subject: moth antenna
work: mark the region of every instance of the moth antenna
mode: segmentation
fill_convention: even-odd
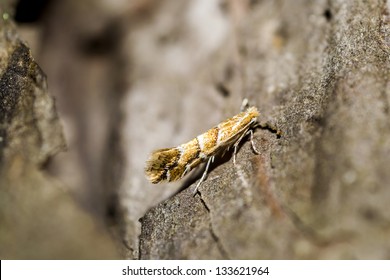
[[[244,98],[241,105],[240,111],[242,112],[246,111],[249,107],[249,102],[247,98]]]

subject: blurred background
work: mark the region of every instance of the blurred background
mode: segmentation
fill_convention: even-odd
[[[1,0],[0,7],[2,13],[0,67],[9,64],[18,70],[29,54],[12,61],[15,50],[24,50],[17,37],[27,44],[33,57],[48,78],[48,94],[53,97],[68,149],[55,155],[44,153],[45,162],[22,168],[29,159],[8,161],[12,184],[0,179],[0,258],[129,258],[205,258],[228,259],[389,258],[389,149],[388,103],[389,97],[389,4],[385,1],[187,0]],[[187,189],[177,194],[197,178],[190,176],[176,183],[153,185],[146,180],[143,169],[146,160],[153,149],[173,147],[185,142],[238,112],[243,98],[248,98],[261,112],[259,122],[275,124],[282,134],[278,139],[274,129],[257,129],[254,142],[262,153],[254,155],[247,143],[243,143],[239,156],[243,174],[233,168],[230,161],[213,167],[214,181],[195,199]],[[53,102],[47,96],[46,88],[29,76],[19,80],[33,87],[18,104],[31,104],[32,112],[37,109],[33,100],[50,112]],[[14,127],[1,123],[0,129],[15,132],[48,116],[55,124],[56,118],[49,114],[31,114],[37,118]],[[40,157],[48,142],[37,125],[36,149]],[[29,155],[22,147],[16,154]],[[7,82],[3,88],[9,90],[10,78]],[[15,27],[19,36],[13,36]]]
[[[235,43],[234,27],[249,7],[251,1],[217,0],[176,1],[132,0],[17,0],[6,3],[16,23],[21,38],[31,49],[32,55],[47,76],[50,94],[54,97],[68,148],[51,159],[44,169],[52,176],[58,179],[82,208],[93,216],[97,223],[109,228],[109,232],[120,245],[124,257],[137,258],[137,237],[140,232],[139,218],[151,207],[173,194],[180,187],[180,183],[154,186],[147,182],[143,173],[144,163],[151,151],[158,148],[174,146],[189,140],[217,123],[222,119],[238,112],[243,97],[240,61]]]

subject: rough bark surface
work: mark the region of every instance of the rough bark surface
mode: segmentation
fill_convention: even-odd
[[[29,48],[23,43],[15,29],[11,19],[3,16],[0,26],[0,177],[0,259],[43,259],[114,258],[118,256],[116,249],[107,235],[74,201],[64,190],[64,185],[46,173],[43,168],[47,161],[58,152],[64,150],[65,144],[61,127],[54,104],[54,99],[48,93],[46,77],[31,55]]]
[[[361,258],[389,258],[390,240],[389,236],[390,212],[387,206],[390,194],[388,169],[390,165],[389,82],[388,3],[384,1],[251,1],[243,8],[243,2],[235,2],[244,14],[236,27],[237,54],[245,81],[245,95],[260,108],[263,119],[269,118],[283,134],[279,140],[272,131],[258,130],[255,134],[255,145],[261,149],[260,155],[253,154],[247,142],[239,152],[237,165],[233,166],[231,161],[216,166],[195,197],[191,195],[192,186],[155,207],[142,218],[139,255],[143,259],[198,259],[221,258],[242,259]],[[234,83],[241,78],[234,75],[228,83]]]
[[[5,175],[0,183],[1,217],[0,237],[4,240],[24,240],[20,236],[52,237],[75,246],[51,247],[38,256],[69,257],[113,257],[113,244],[104,233],[94,235],[95,220],[106,225],[119,240],[123,257],[135,259],[352,259],[390,258],[390,212],[387,206],[390,196],[390,131],[389,116],[390,2],[385,0],[354,1],[350,0],[261,0],[189,0],[139,0],[129,1],[64,0],[53,1],[37,26],[32,50],[48,77],[51,92],[56,98],[69,150],[53,158],[48,165],[51,176],[41,170],[45,162],[64,145],[52,99],[48,97],[44,76],[33,61],[27,48],[9,28],[6,21],[2,21],[1,58],[1,123],[0,130],[1,172]],[[231,150],[213,162],[207,179],[194,197],[191,193],[202,173],[201,167],[177,183],[152,185],[144,178],[144,164],[151,150],[175,146],[185,142],[238,112],[244,97],[260,110],[259,122],[270,126],[265,129],[257,128],[253,138],[259,154],[252,151],[249,139],[244,139],[237,155],[237,164],[233,166]],[[42,243],[4,242],[15,257],[30,257],[20,253],[19,246],[31,248],[28,252],[40,252]],[[56,183],[76,198],[77,204],[65,194],[57,192]],[[51,235],[41,234],[40,228],[55,228]],[[24,223],[24,219],[37,221],[33,224]],[[20,207],[15,212],[15,205],[33,205]],[[79,204],[91,214],[80,210]],[[21,27],[23,35],[30,33]],[[81,230],[77,234],[69,228]]]

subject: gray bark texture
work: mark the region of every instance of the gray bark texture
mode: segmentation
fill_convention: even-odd
[[[47,76],[51,94],[56,97],[56,107],[47,90],[46,78],[8,20],[1,22],[1,68],[0,153],[1,157],[0,208],[0,258],[71,258],[117,258],[145,259],[390,259],[390,171],[389,73],[390,61],[390,2],[385,0],[348,1],[340,0],[212,0],[177,1],[173,0],[95,1],[55,0],[35,30],[36,34],[21,25],[20,34],[29,38],[32,52]],[[146,180],[144,173],[145,161],[154,149],[174,147],[188,141],[224,120],[238,113],[244,98],[259,109],[261,126],[254,131],[254,144],[259,153],[253,153],[249,137],[243,139],[238,151],[236,165],[232,161],[232,150],[217,156],[197,194],[193,195],[193,190],[203,171],[201,166],[178,182],[153,185]],[[53,156],[65,146],[59,118],[63,124],[68,150]],[[25,236],[34,236],[33,242]]]
[[[48,93],[46,76],[32,57],[29,49],[19,37],[11,20],[3,10],[0,29],[0,145],[0,259],[76,259],[115,258],[119,256],[111,240],[98,225],[90,216],[86,214],[64,190],[64,185],[44,171],[45,164],[57,153],[65,149],[65,143],[60,122],[54,104],[54,99]]]
[[[191,196],[193,185],[150,210],[141,220],[142,227],[139,253],[140,259],[312,259],[344,259],[389,258],[390,239],[389,232],[390,167],[389,78],[389,3],[384,1],[250,1],[247,6],[237,0],[235,9],[241,9],[243,16],[237,20],[236,33],[237,54],[225,55],[223,59],[238,59],[231,62],[237,69],[223,86],[228,89],[236,82],[244,82],[244,93],[262,112],[261,121],[268,118],[283,134],[279,139],[272,130],[256,130],[254,143],[261,151],[259,155],[254,155],[247,141],[239,152],[236,167],[230,161],[215,165],[196,197]],[[218,51],[223,52],[225,47],[221,45]],[[199,82],[191,79],[190,84]],[[205,63],[201,68],[210,67]]]

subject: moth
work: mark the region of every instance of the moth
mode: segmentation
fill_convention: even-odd
[[[153,151],[146,163],[145,172],[147,179],[154,184],[166,181],[176,181],[180,179],[202,163],[208,161],[205,170],[194,191],[194,195],[201,184],[206,178],[210,163],[214,161],[215,156],[233,147],[234,148],[233,157],[233,163],[236,164],[236,156],[238,146],[244,137],[250,134],[250,138],[253,150],[256,154],[260,153],[256,149],[253,142],[253,130],[258,124],[257,118],[259,114],[257,107],[248,107],[244,99],[242,108],[247,107],[244,111],[222,122],[186,143],[176,147],[160,149]]]

